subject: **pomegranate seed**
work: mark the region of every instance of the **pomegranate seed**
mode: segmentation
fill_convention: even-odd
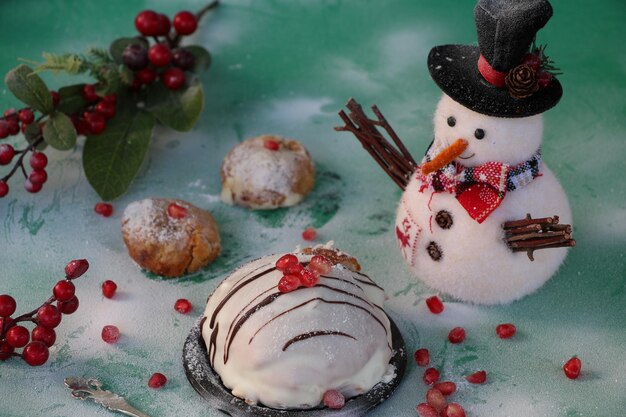
[[[109,217],[112,215],[113,211],[113,207],[111,204],[107,203],[100,202],[95,205],[94,210],[96,213],[104,217]]]
[[[176,219],[181,219],[186,217],[187,215],[187,209],[184,207],[175,203],[170,203],[167,208],[168,214],[171,218]]]
[[[49,355],[49,351],[47,346],[43,343],[38,341],[34,341],[27,344],[23,351],[22,355],[27,364],[31,366],[40,366],[44,364],[48,359]]]
[[[5,341],[0,341],[0,361],[4,361],[12,356],[10,354],[14,352],[14,348],[11,346]]]
[[[440,376],[440,372],[435,368],[430,367],[432,368],[427,368],[424,373],[423,378],[424,383],[428,385],[431,385],[439,381]]]
[[[441,414],[441,417],[465,417],[466,415],[464,410],[459,404],[455,403],[449,403],[443,410]]]
[[[78,299],[75,295],[72,299],[66,302],[57,302],[57,307],[62,313],[67,315],[72,314],[77,310],[79,306],[79,301]]]
[[[487,378],[487,374],[486,371],[482,370],[474,373],[470,375],[466,376],[466,380],[470,383],[475,384],[481,384],[485,383]]]
[[[450,331],[448,335],[448,339],[451,343],[456,344],[462,343],[465,340],[466,334],[465,330],[461,327],[455,327]]]
[[[516,331],[516,329],[515,325],[508,323],[504,323],[506,324],[501,324],[496,327],[496,333],[498,337],[502,339],[506,339],[510,338],[515,335]]]
[[[327,390],[323,395],[323,402],[325,406],[331,409],[340,409],[344,407],[345,403],[345,398],[341,392],[336,390]]]
[[[65,268],[66,278],[71,280],[78,278],[84,274],[89,268],[89,262],[85,259],[80,259],[78,260],[73,260],[68,263]]]
[[[186,299],[178,299],[175,303],[174,307],[176,311],[182,314],[187,314],[191,311],[193,307],[191,302]]]
[[[56,334],[54,330],[43,326],[36,326],[32,331],[32,341],[38,341],[44,343],[47,347],[51,347],[55,343],[56,339]]]
[[[299,263],[294,263],[296,264],[291,264],[287,265],[283,271],[285,275],[294,275],[298,276],[303,272],[305,268]]]
[[[426,394],[426,400],[428,404],[432,407],[439,413],[447,406],[447,402],[443,394],[438,390],[433,388],[428,390]]]
[[[6,335],[6,340],[12,347],[17,348],[21,348],[27,345],[30,339],[30,332],[25,327],[21,326],[14,326],[7,330]]]
[[[156,389],[163,387],[167,382],[167,378],[164,374],[160,373],[154,373],[150,378],[148,382],[148,386],[151,388]]]
[[[317,231],[312,227],[307,227],[302,233],[302,238],[306,241],[312,241],[316,239],[317,235]]]
[[[446,382],[442,382],[434,384],[433,388],[437,389],[438,390],[445,396],[447,396],[453,394],[456,390],[456,385],[454,382],[448,381],[444,381]]]
[[[300,280],[298,276],[292,275],[284,275],[279,282],[278,286],[278,290],[282,293],[287,293],[296,290],[300,285]]]
[[[16,303],[15,299],[11,296],[7,294],[2,294],[4,295],[0,295],[0,317],[8,317],[12,315],[16,310]]]
[[[48,304],[39,308],[36,315],[38,324],[50,328],[55,328],[60,324],[62,319],[62,315],[60,311],[53,305]]]
[[[74,284],[70,281],[66,280],[61,280],[55,285],[53,289],[53,293],[56,299],[61,302],[66,302],[73,298],[75,294],[75,288]]]
[[[269,139],[264,141],[264,147],[269,150],[274,151],[278,151],[280,148],[280,144],[279,142],[274,140]]]
[[[439,412],[438,414],[435,408],[434,408],[430,405],[426,403],[420,403],[416,408],[416,409],[418,413],[419,417],[439,417]]]
[[[112,325],[107,325],[102,328],[101,336],[102,340],[109,344],[114,344],[118,342],[120,336],[120,332],[118,328],[116,326]]]
[[[107,280],[102,283],[102,292],[103,296],[109,299],[113,298],[116,292],[117,288],[117,286],[115,282],[111,280]]]
[[[309,269],[319,273],[320,274],[326,274],[330,272],[332,268],[332,263],[328,259],[323,256],[319,255],[314,255],[311,259],[308,266]]]
[[[310,269],[304,269],[302,273],[299,276],[300,282],[303,286],[308,287],[312,287],[316,285],[319,281],[319,275],[317,272],[309,270]]]
[[[300,263],[298,259],[295,255],[291,254],[287,254],[282,256],[282,257],[278,259],[275,265],[277,270],[282,271],[284,271],[287,266],[291,264],[295,264]]]
[[[580,359],[576,357],[573,357],[564,364],[563,369],[565,374],[567,378],[572,379],[576,379],[579,377],[582,367],[582,363]]]
[[[418,366],[426,366],[430,363],[430,358],[428,349],[423,348],[415,351],[414,356],[414,358]]]
[[[435,314],[439,314],[444,311],[444,305],[442,301],[437,296],[433,296],[426,299],[426,303],[431,313]]]

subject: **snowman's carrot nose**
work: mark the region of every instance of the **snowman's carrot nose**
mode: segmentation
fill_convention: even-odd
[[[440,169],[450,163],[464,152],[469,144],[466,139],[458,139],[434,157],[432,161],[427,162],[422,165],[421,169],[422,175],[427,175]]]

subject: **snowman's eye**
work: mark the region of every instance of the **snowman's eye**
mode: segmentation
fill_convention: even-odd
[[[485,137],[485,133],[483,129],[476,129],[474,134],[475,138],[480,140],[484,138]]]
[[[451,116],[447,118],[447,123],[450,127],[454,127],[456,123],[456,121],[455,117]]]

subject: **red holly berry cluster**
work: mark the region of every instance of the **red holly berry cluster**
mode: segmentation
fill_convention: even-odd
[[[96,93],[97,84],[87,84],[83,87],[82,96],[86,103],[86,107],[81,112],[70,116],[77,133],[80,135],[97,135],[101,133],[105,130],[107,121],[116,115],[117,94],[113,94],[101,97]]]
[[[171,22],[167,16],[151,10],[145,10],[136,15],[135,26],[141,35],[154,39],[155,43],[151,46],[146,41],[129,44],[124,50],[122,58],[125,65],[134,72],[135,76],[131,89],[138,90],[160,79],[165,87],[172,90],[177,90],[184,86],[186,80],[185,71],[192,69],[195,63],[194,55],[186,49],[178,47],[181,37],[190,35],[196,31],[198,24],[196,15],[188,11],[182,11],[176,14]]]
[[[54,330],[61,322],[63,314],[72,314],[78,309],[79,301],[75,294],[75,288],[73,280],[83,275],[89,267],[87,260],[72,260],[65,268],[66,278],[56,283],[53,289],[53,296],[37,309],[14,318],[10,317],[15,313],[17,305],[15,299],[9,295],[0,295],[0,362],[14,356],[20,357],[31,366],[42,366],[49,358],[49,348],[56,342],[56,334]],[[25,327],[17,323],[30,322],[35,324],[34,328],[30,331]],[[16,353],[15,349],[23,348],[21,353]]]
[[[300,263],[296,255],[292,254],[286,254],[277,260],[275,265],[277,270],[281,271],[284,274],[278,284],[278,290],[283,293],[291,292],[302,286],[307,287],[313,287],[318,283],[321,274],[329,273],[332,268],[331,262],[325,257],[320,255],[316,255],[312,257],[307,266]]]
[[[549,71],[541,69],[544,64],[544,60],[538,52],[532,52],[525,55],[522,60],[522,64],[526,64],[535,71],[535,74],[539,88],[545,88],[549,86],[552,81],[553,77],[553,73]]]

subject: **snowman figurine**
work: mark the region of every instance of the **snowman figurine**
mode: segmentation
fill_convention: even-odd
[[[548,0],[479,0],[474,12],[478,36],[478,46],[444,45],[433,48],[428,57],[429,74],[444,92],[434,115],[434,139],[420,165],[416,163],[377,108],[373,108],[379,120],[368,119],[353,99],[348,104],[351,113],[339,112],[346,125],[336,129],[353,132],[370,153],[404,191],[398,208],[395,232],[402,255],[416,275],[431,287],[465,301],[483,304],[507,303],[531,293],[543,285],[557,270],[566,256],[567,249],[576,243],[571,237],[571,213],[566,195],[557,179],[542,160],[541,151],[543,128],[542,113],[557,104],[562,94],[562,86],[549,70],[554,70],[541,47],[534,46],[535,35],[552,16],[552,8]],[[383,127],[394,140],[395,148],[376,128]]]

